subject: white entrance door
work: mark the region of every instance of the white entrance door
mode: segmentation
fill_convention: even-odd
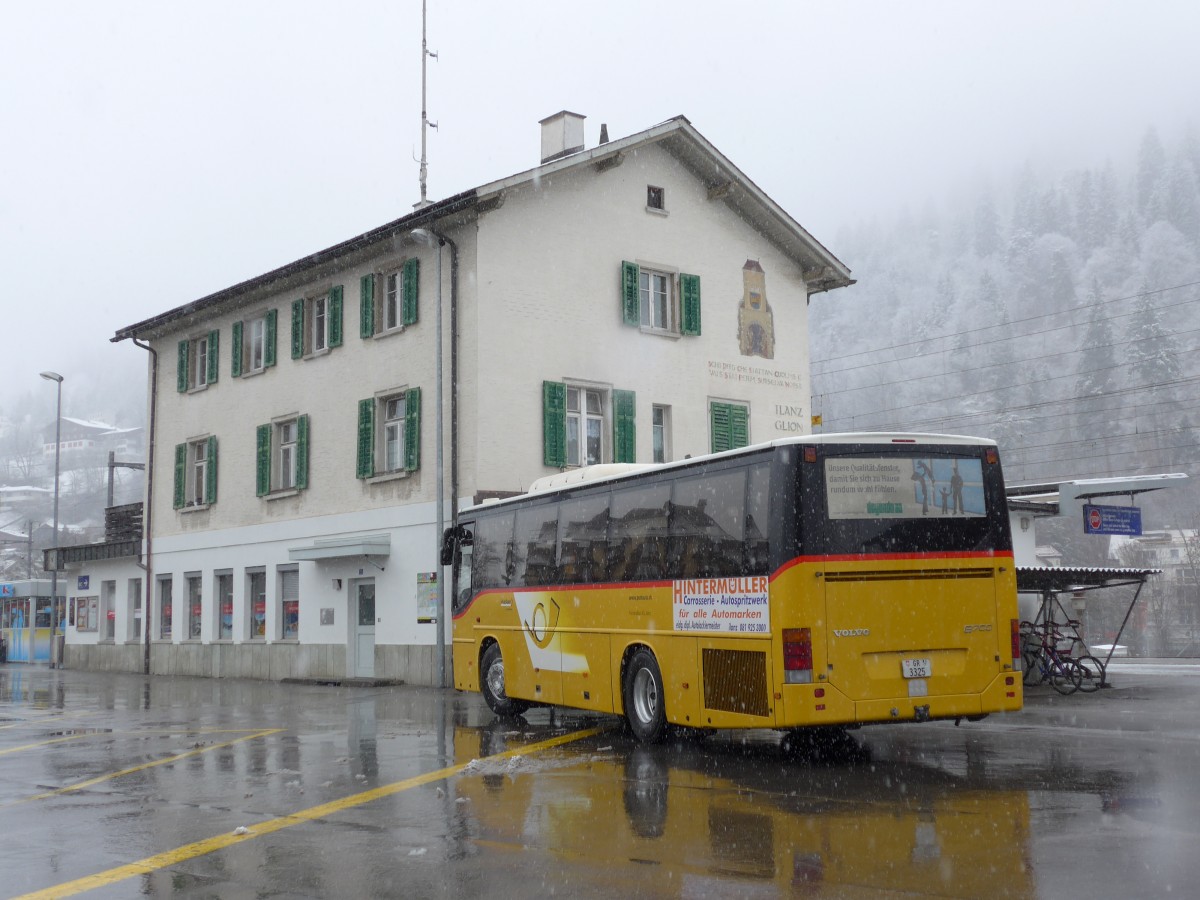
[[[374,677],[375,633],[376,616],[375,611],[375,583],[369,580],[357,582],[354,636],[355,656],[355,677]]]

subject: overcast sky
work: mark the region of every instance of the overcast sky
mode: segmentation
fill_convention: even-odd
[[[586,144],[594,146],[603,122],[614,140],[680,114],[836,254],[839,228],[945,193],[978,178],[1004,179],[1026,158],[1071,167],[1127,158],[1149,124],[1167,136],[1200,119],[1200,4],[1192,0],[937,2],[613,0],[603,4],[429,0],[429,117],[429,196],[433,201],[538,164],[540,119],[563,108],[587,115]],[[87,416],[70,401],[76,384],[145,371],[144,351],[108,341],[117,329],[312,253],[407,213],[417,199],[420,134],[420,0],[235,0],[206,0],[204,4],[79,0],[48,3],[0,0],[0,268],[5,286],[0,415],[17,395],[43,391],[52,414],[52,385],[37,378],[45,368],[63,373],[65,413]]]

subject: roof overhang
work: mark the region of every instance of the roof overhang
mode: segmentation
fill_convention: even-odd
[[[1089,479],[1007,486],[1006,491],[1010,511],[1028,512],[1035,515],[1072,517],[1081,515],[1083,504],[1112,497],[1133,497],[1139,494],[1183,485],[1189,477],[1181,472],[1153,475]]]
[[[331,559],[390,555],[390,535],[386,534],[364,536],[351,536],[317,540],[310,546],[289,548],[288,552],[290,561],[313,561]]]
[[[1017,566],[1016,571],[1018,592],[1045,592],[1085,591],[1099,588],[1141,584],[1151,575],[1161,574],[1161,569],[1139,568],[1076,567],[1037,567]]]

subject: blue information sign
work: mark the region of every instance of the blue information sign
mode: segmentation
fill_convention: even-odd
[[[1083,505],[1084,528],[1086,534],[1123,535],[1142,535],[1141,511],[1139,507],[1088,505]]]

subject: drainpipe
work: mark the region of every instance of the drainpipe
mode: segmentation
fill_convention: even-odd
[[[144,563],[139,565],[145,572],[145,595],[143,605],[143,636],[144,642],[143,673],[148,676],[151,672],[151,615],[153,588],[152,545],[153,490],[156,412],[158,377],[158,353],[147,343],[140,343],[137,338],[133,338],[133,344],[151,353],[151,387],[149,417],[147,432],[147,459],[143,527],[145,546]]]
[[[457,526],[458,466],[457,435],[457,314],[458,248],[454,241],[442,233],[432,228],[422,228],[437,239],[440,246],[449,246],[451,251],[450,325],[451,337],[450,441],[451,467],[451,527]],[[443,419],[442,324],[442,255],[439,248],[437,259],[438,306],[437,313],[437,436],[438,531],[439,547],[444,527],[442,507],[444,494],[443,455]],[[447,614],[444,570],[439,561],[438,594],[439,601],[438,624],[438,687],[447,688],[445,660]]]

